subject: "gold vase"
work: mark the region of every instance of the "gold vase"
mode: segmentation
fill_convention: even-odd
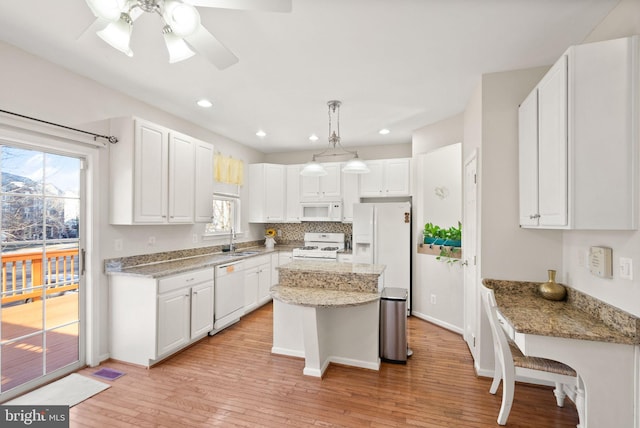
[[[563,285],[556,283],[555,278],[556,274],[556,270],[548,270],[548,281],[540,284],[539,289],[540,293],[545,299],[559,301],[564,299],[566,295],[566,289]]]

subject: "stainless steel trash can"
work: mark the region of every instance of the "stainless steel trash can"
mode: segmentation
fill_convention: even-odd
[[[407,301],[408,293],[406,289],[400,288],[387,287],[382,290],[380,301],[380,358],[384,361],[404,364],[411,353],[408,347],[407,338]]]

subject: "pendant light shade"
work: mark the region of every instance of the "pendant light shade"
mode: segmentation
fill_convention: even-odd
[[[200,25],[200,16],[196,9],[192,5],[176,1],[165,1],[163,17],[168,25],[170,26],[175,34],[182,37],[188,36],[196,32]]]
[[[189,47],[185,41],[181,38],[173,33],[171,27],[168,25],[164,27],[163,31],[165,43],[169,54],[169,63],[175,63],[189,58],[195,54]]]
[[[303,169],[301,170],[300,175],[304,176],[317,177],[324,176],[328,174],[322,165],[314,160],[313,161],[306,163]]]
[[[133,52],[130,48],[130,41],[132,29],[132,21],[129,15],[123,12],[118,20],[110,23],[105,29],[97,32],[97,35],[114,48],[124,53],[128,56],[133,56]]]
[[[359,174],[369,173],[370,171],[365,162],[356,157],[347,162],[342,171],[342,172],[346,173]]]

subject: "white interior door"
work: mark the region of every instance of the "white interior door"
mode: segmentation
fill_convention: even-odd
[[[478,307],[477,247],[477,153],[475,153],[465,162],[464,169],[464,203],[462,243],[463,252],[464,278],[464,338],[468,345],[475,360],[476,358],[476,347]]]

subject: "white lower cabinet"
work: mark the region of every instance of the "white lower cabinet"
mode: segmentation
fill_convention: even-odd
[[[213,329],[214,287],[213,268],[205,268],[158,279],[147,277],[135,277],[127,275],[111,275],[110,280],[109,315],[109,330],[110,358],[148,367],[188,345],[206,336],[207,332]]]
[[[245,301],[244,310],[245,314],[250,312],[261,306],[270,300],[270,296],[269,289],[271,285],[271,255],[261,256],[250,258],[245,261],[245,272],[244,295]]]
[[[187,344],[190,340],[190,290],[187,288],[163,294],[158,296],[158,319],[157,342],[157,355],[164,355]]]

